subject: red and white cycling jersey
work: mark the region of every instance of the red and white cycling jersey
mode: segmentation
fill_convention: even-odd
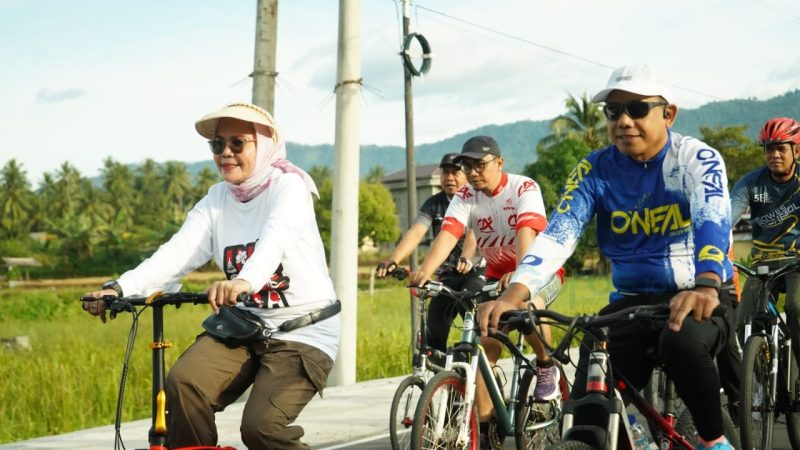
[[[477,239],[477,244],[487,263],[486,277],[498,279],[506,273],[514,271],[517,264],[515,242],[517,229],[528,227],[539,233],[545,229],[547,223],[546,214],[539,186],[530,178],[519,175],[503,173],[501,181],[491,195],[475,190],[468,184],[457,191],[450,203],[441,230],[449,232],[459,239],[464,233],[466,228],[472,228]]]

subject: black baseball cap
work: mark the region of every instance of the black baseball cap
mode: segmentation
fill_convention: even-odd
[[[439,165],[439,168],[443,168],[446,166],[454,166],[457,168],[461,168],[456,162],[456,158],[461,154],[457,153],[448,153],[443,156]]]
[[[470,138],[463,144],[461,152],[457,159],[465,158],[482,159],[487,155],[501,156],[501,151],[496,141],[492,137],[486,136],[475,136]]]

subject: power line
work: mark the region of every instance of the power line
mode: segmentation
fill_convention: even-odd
[[[778,8],[768,4],[755,0],[750,0],[754,3],[766,8],[771,9],[784,15],[800,20],[800,17],[782,10]]]
[[[429,12],[441,15],[450,19],[456,21],[496,34],[500,35],[509,39],[518,41],[530,45],[534,46],[575,59],[597,66],[613,70],[612,66],[596,61],[566,52],[556,48],[551,47],[501,31],[497,30],[469,21],[438,11],[419,5],[415,5],[415,7]]]
[[[413,7],[435,14],[445,17],[453,21],[457,22],[497,35],[551,52],[590,64],[599,67],[607,69],[614,70],[616,67],[571,53],[505,32],[488,27],[468,20],[453,16],[444,12],[432,9],[415,3]],[[716,95],[693,89],[677,85],[671,85],[672,87],[695,94],[718,100],[725,100],[725,98]],[[757,0],[750,0],[755,2]]]

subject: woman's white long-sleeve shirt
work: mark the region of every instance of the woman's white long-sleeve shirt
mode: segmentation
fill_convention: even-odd
[[[283,322],[315,311],[334,302],[336,297],[326,264],[323,246],[316,223],[312,196],[299,174],[273,169],[271,183],[265,191],[246,203],[239,202],[230,193],[224,182],[212,186],[206,196],[197,203],[178,232],[151,256],[134,269],[123,274],[118,281],[125,295],[145,295],[179,281],[184,276],[212,259],[230,280],[236,278],[248,281],[263,302],[263,308],[246,308],[262,317],[267,325],[276,328]],[[274,333],[273,338],[305,343],[318,348],[335,360],[338,346],[340,319],[337,315],[321,322],[286,333]]]

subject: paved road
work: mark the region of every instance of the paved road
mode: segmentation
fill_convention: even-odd
[[[299,417],[298,422],[307,431],[304,440],[314,450],[352,449],[357,450],[385,450],[390,448],[388,437],[388,420],[390,404],[395,390],[403,377],[361,382],[350,386],[341,386],[326,388],[323,398],[315,397]],[[114,425],[101,427],[65,434],[0,445],[0,450],[59,449],[110,450],[114,445]],[[216,416],[221,445],[229,445],[241,449],[245,448],[240,441],[238,428],[244,403],[238,401]],[[147,431],[151,425],[149,419],[123,423],[122,436],[127,449],[147,448]],[[790,450],[787,438],[785,424],[781,423],[776,429],[774,450]],[[513,438],[507,438],[504,449],[514,449]],[[500,365],[508,364],[507,360]]]

